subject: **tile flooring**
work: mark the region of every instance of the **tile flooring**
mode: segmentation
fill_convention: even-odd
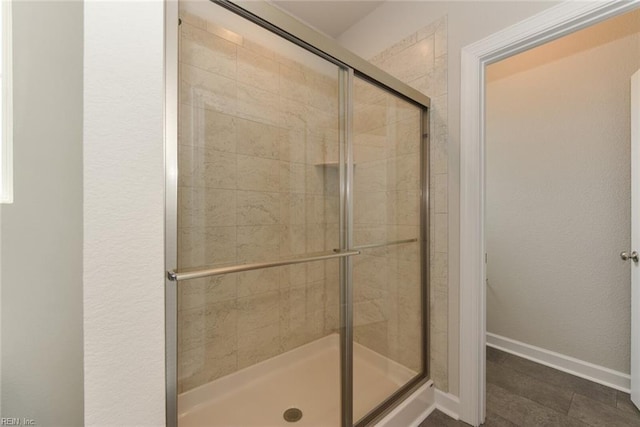
[[[487,347],[487,416],[484,426],[520,426],[524,427],[545,426],[594,426],[598,427],[631,426],[640,426],[640,412],[632,404],[627,394],[551,368]],[[452,419],[436,410],[419,427],[442,426],[467,426],[467,424]]]

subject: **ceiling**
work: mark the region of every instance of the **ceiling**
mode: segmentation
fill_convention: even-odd
[[[339,1],[333,0],[272,0],[271,2],[288,13],[318,30],[333,38],[338,38],[341,34],[384,2],[384,0],[343,0]]]

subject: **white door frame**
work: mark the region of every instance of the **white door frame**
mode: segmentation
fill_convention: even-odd
[[[460,208],[460,372],[460,419],[476,427],[484,421],[486,396],[485,371],[486,298],[485,287],[486,268],[484,256],[485,248],[485,66],[527,50],[625,12],[640,7],[640,0],[628,1],[609,1],[591,2],[564,2],[462,49],[461,57]]]

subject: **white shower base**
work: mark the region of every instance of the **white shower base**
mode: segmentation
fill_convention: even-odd
[[[212,427],[257,427],[302,426],[327,427],[340,425],[340,388],[339,335],[333,334],[181,394],[178,398],[179,427],[207,426]],[[417,374],[413,371],[361,345],[354,343],[354,420],[359,419]],[[302,409],[303,418],[294,424],[283,420],[283,411],[293,407]]]

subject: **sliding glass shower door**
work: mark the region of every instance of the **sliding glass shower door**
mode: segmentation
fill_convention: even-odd
[[[353,141],[352,146],[354,163],[353,180],[353,245],[362,253],[353,259],[352,285],[353,289],[354,391],[354,420],[370,421],[378,407],[413,381],[426,373],[426,286],[422,260],[426,252],[426,240],[422,190],[427,183],[423,166],[427,164],[423,142],[423,113],[421,108],[364,79],[355,77],[353,87]]]
[[[178,112],[175,156],[167,155],[168,171],[177,169],[177,175],[167,174],[167,207],[169,235],[167,297],[167,330],[168,366],[168,425],[197,426],[335,426],[368,425],[427,379],[427,220],[426,137],[427,106],[378,83],[352,67],[229,2],[185,1],[180,2],[178,37]]]
[[[185,398],[179,405],[181,425],[238,426],[271,425],[301,416],[317,425],[339,425],[340,368],[337,334],[339,326],[339,256],[340,178],[338,165],[341,141],[340,126],[339,67],[254,24],[212,3],[182,3],[180,31],[180,106],[178,152],[178,271],[211,270],[216,274],[181,281],[178,287],[178,390]],[[310,364],[316,372],[290,366],[323,349],[327,354]],[[206,410],[193,410],[204,402],[191,403],[198,390],[205,390]]]

